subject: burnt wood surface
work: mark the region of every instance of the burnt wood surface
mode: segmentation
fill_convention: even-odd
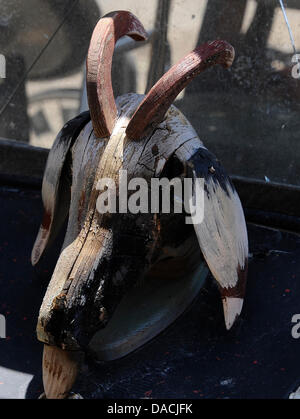
[[[285,398],[300,385],[299,347],[300,341],[291,337],[291,319],[294,314],[299,313],[300,239],[298,235],[249,224],[250,257],[247,296],[241,318],[237,326],[228,333],[225,329],[221,304],[218,291],[210,278],[189,310],[163,333],[139,350],[120,360],[96,365],[92,360],[88,361],[74,389],[86,398],[232,398]],[[0,339],[0,397],[18,397],[18,380],[25,373],[33,376],[25,392],[27,398],[37,398],[43,390],[41,359],[43,345],[36,341],[35,329],[38,312],[51,272],[51,267],[40,268],[39,276],[30,265],[30,254],[42,212],[41,197],[38,191],[3,185],[0,189],[0,203],[2,222],[0,226],[0,313],[7,317],[7,340]],[[4,369],[14,370],[16,375],[3,374]],[[53,254],[53,267],[57,256]]]

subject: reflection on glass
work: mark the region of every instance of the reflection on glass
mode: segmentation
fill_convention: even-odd
[[[143,23],[150,34],[150,42],[132,46],[128,40],[120,40],[115,53],[112,72],[115,95],[131,91],[141,93],[146,92],[168,68],[200,43],[219,38],[226,39],[236,48],[236,58],[231,69],[213,68],[195,79],[177,99],[176,104],[187,116],[208,148],[215,152],[231,174],[300,185],[300,168],[298,162],[299,148],[299,85],[297,61],[289,32],[279,0],[231,0],[229,8],[227,0],[158,0],[150,2],[137,2],[133,0],[14,0],[8,2],[0,0],[0,25],[1,29],[0,52],[6,59],[6,78],[0,78],[0,136],[27,142],[36,146],[51,147],[56,134],[64,123],[86,106],[84,95],[84,63],[92,30],[99,17],[113,10],[124,9],[132,11]],[[300,42],[299,20],[300,16],[300,3],[296,0],[288,0],[283,3],[296,49]]]

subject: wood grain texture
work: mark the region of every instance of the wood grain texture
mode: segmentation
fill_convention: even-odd
[[[77,378],[79,363],[79,358],[80,358],[76,352],[72,352],[66,351],[54,346],[44,345],[43,358],[43,382],[46,399],[65,399],[68,395]]]
[[[109,140],[96,138],[90,122],[81,132],[72,148],[73,160],[72,193],[69,222],[63,248],[43,301],[40,312],[37,330],[39,340],[71,350],[87,347],[92,336],[107,324],[124,293],[138,281],[162,271],[179,276],[182,272],[181,264],[187,269],[203,262],[195,238],[196,234],[204,258],[220,286],[223,298],[239,298],[243,296],[246,273],[247,235],[243,213],[238,197],[224,170],[216,158],[205,148],[187,119],[173,105],[168,109],[165,119],[147,136],[138,142],[130,141],[126,134],[126,129],[132,115],[145,96],[127,93],[116,100],[119,116]],[[128,181],[134,177],[141,177],[149,184],[153,177],[167,176],[172,179],[172,171],[167,171],[175,157],[180,161],[184,169],[178,175],[192,177],[204,177],[206,183],[205,218],[200,227],[186,226],[184,214],[142,214],[120,213],[107,215],[99,213],[96,208],[99,191],[97,187],[99,179],[109,178],[119,182],[119,169],[127,170]],[[227,318],[226,324],[231,326],[237,314],[231,311],[242,304],[230,304],[231,300],[226,300]]]
[[[95,28],[90,43],[86,64],[86,78],[88,102],[94,129],[96,137],[100,138],[109,137],[112,131],[117,118],[117,111],[112,87],[111,76],[111,67],[114,48],[118,39],[126,35],[137,41],[141,41],[146,39],[147,35],[142,25],[134,15],[126,11],[117,11],[108,14],[101,18]]]
[[[126,132],[128,137],[133,140],[139,140],[157,126],[163,119],[167,110],[181,91],[189,84],[192,79],[206,69],[218,63],[226,68],[231,66],[234,58],[234,49],[227,41],[217,40],[201,45],[176,64],[164,75],[160,79],[151,89],[136,111],[128,125]]]
[[[145,286],[145,281],[159,282],[176,280],[180,284],[189,274],[198,279],[199,272],[205,272],[201,277],[201,285],[207,272],[207,264],[219,285],[223,302],[226,327],[230,328],[241,311],[246,282],[248,247],[246,226],[241,205],[236,192],[220,163],[205,147],[188,121],[172,104],[179,92],[199,73],[212,65],[219,64],[229,68],[234,58],[234,51],[231,45],[224,41],[209,42],[197,48],[166,73],[145,96],[134,94],[123,95],[115,101],[111,81],[111,67],[114,48],[118,39],[125,35],[139,41],[146,39],[146,32],[137,18],[127,11],[117,11],[104,16],[95,27],[87,56],[87,93],[90,112],[68,123],[60,133],[49,155],[43,183],[44,218],[32,254],[32,262],[36,264],[69,213],[67,229],[62,249],[40,309],[37,327],[38,340],[45,342],[43,360],[43,381],[47,398],[66,398],[76,379],[80,354],[89,349],[92,338],[110,322],[121,301],[134,287]],[[205,212],[203,222],[193,225],[187,224],[185,211],[175,211],[174,204],[178,196],[169,190],[174,205],[166,214],[162,209],[130,212],[127,208],[128,200],[138,191],[128,188],[128,181],[140,178],[151,192],[153,178],[173,179],[177,177],[183,184],[186,177],[205,178],[204,204]],[[99,181],[114,182],[117,187],[115,191],[116,207],[121,207],[120,170],[127,172],[125,210],[102,213],[96,204],[105,187],[99,188]],[[157,333],[165,327],[168,320],[168,316],[156,326]],[[126,310],[121,319],[126,322]],[[166,192],[158,190],[156,195]],[[188,296],[183,301],[191,301]]]
[[[128,170],[128,180],[133,177],[142,177],[149,182],[152,177],[159,177],[166,163],[171,157],[176,149],[188,142],[195,148],[203,145],[185,117],[173,106],[169,109],[167,118],[152,135],[140,142],[129,142],[125,131],[131,116],[144,96],[133,94],[127,94],[117,99],[119,116],[109,142],[97,139],[89,123],[82,131],[72,148],[73,158],[73,169],[72,192],[69,221],[64,245],[41,307],[37,331],[39,339],[44,342],[59,345],[63,343],[70,349],[78,348],[74,334],[86,332],[86,336],[90,336],[95,328],[105,325],[109,317],[100,316],[102,308],[110,316],[116,303],[130,282],[134,281],[134,270],[137,276],[143,277],[146,268],[153,255],[152,263],[162,257],[180,257],[188,263],[189,258],[185,251],[177,243],[178,251],[171,251],[173,239],[167,244],[167,238],[159,242],[161,236],[159,218],[154,218],[152,214],[146,215],[118,214],[109,220],[96,211],[96,202],[99,195],[97,188],[98,180],[106,177],[114,179],[118,182],[119,169]],[[178,274],[178,263],[168,261],[169,271]],[[184,222],[179,220],[184,230],[179,236],[182,246],[184,234],[189,236],[193,231],[185,232]],[[85,322],[85,326],[79,326],[72,316]],[[176,232],[176,223],[169,222],[170,229]],[[85,200],[81,200],[84,192]]]

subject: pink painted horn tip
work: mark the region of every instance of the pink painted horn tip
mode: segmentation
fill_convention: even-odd
[[[217,62],[221,65],[226,68],[229,68],[232,64],[234,60],[235,56],[235,51],[233,46],[228,42],[224,40],[215,40],[213,41],[209,41],[205,44],[202,45],[198,47],[195,51],[199,50],[198,49],[202,51],[204,47],[205,48],[212,52],[215,50],[215,53],[218,54],[219,59],[216,59],[216,63]]]

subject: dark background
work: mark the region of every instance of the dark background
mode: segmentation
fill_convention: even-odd
[[[296,235],[249,224],[250,256],[248,285],[242,317],[235,328],[229,332],[225,330],[220,296],[211,276],[207,279],[206,284],[189,310],[160,335],[139,350],[120,360],[100,364],[88,359],[74,389],[87,398],[287,398],[300,384],[300,372],[299,357],[300,339],[293,339],[291,335],[293,314],[300,313],[299,301],[300,285],[300,237]],[[0,313],[6,315],[7,327],[7,340],[0,339],[0,383],[0,397],[17,397],[21,393],[16,383],[23,382],[22,372],[33,376],[28,387],[23,388],[27,398],[37,398],[43,390],[42,381],[42,344],[36,340],[35,327],[39,309],[51,272],[50,264],[37,275],[31,266],[30,255],[41,217],[41,199],[38,191],[24,189],[0,187],[0,204],[2,220],[0,227],[0,286],[1,292]],[[3,368],[17,371],[16,375],[12,376],[3,374]]]

